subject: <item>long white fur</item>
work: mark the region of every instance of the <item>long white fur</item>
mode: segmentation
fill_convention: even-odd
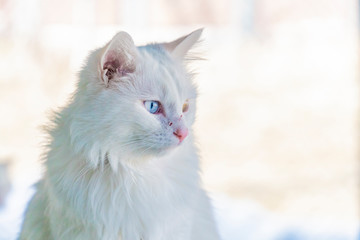
[[[135,47],[129,35],[122,32],[116,35],[108,45],[91,53],[85,66],[81,72],[77,90],[66,107],[54,114],[51,125],[46,127],[50,137],[45,158],[45,172],[43,178],[37,185],[37,192],[28,206],[19,239],[24,240],[188,240],[219,240],[209,200],[201,185],[199,174],[198,156],[191,127],[195,119],[196,101],[196,90],[190,74],[186,72],[182,59],[199,38],[202,30],[198,30],[171,43],[152,44],[141,47]],[[116,72],[112,79],[107,79],[103,64],[108,53],[122,58],[122,64],[127,61],[136,65],[134,70],[127,66],[128,72]],[[160,100],[165,110],[165,115],[151,115],[143,106],[143,100]],[[177,127],[189,127],[189,136],[180,144],[173,132]],[[187,100],[191,103],[188,112],[182,114],[182,105]],[[174,123],[171,127],[169,121]]]

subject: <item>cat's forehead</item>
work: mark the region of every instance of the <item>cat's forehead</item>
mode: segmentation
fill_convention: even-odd
[[[171,102],[173,103],[187,99],[196,97],[196,91],[185,71],[180,64],[172,60],[165,50],[160,45],[147,45],[139,48],[140,58],[140,69],[142,77],[142,89],[150,94],[157,95],[153,97],[162,98],[160,100]]]

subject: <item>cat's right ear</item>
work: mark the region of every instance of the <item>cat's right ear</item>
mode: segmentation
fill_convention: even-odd
[[[131,37],[128,33],[124,32],[118,32],[108,44],[104,47],[100,62],[99,70],[101,74],[101,78],[105,85],[108,86],[109,82],[118,80],[122,76],[128,73],[134,72],[136,68],[136,62],[137,52],[136,47]]]
[[[174,41],[166,43],[161,44],[170,54],[173,58],[182,60],[188,52],[199,40],[203,31],[203,28],[199,28],[201,29],[196,30],[185,36],[179,38]]]

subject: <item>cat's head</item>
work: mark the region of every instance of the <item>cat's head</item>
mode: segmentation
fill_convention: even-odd
[[[151,44],[144,46],[136,47],[131,37],[125,32],[118,32],[106,46],[93,52],[90,56],[86,65],[81,73],[75,102],[77,102],[77,111],[73,111],[75,121],[72,125],[72,141],[75,145],[77,141],[84,142],[77,147],[80,151],[88,151],[93,165],[107,161],[114,164],[118,161],[117,156],[122,156],[129,158],[144,158],[166,153],[184,145],[192,138],[191,128],[195,118],[196,100],[196,88],[192,82],[191,75],[185,68],[188,52],[199,39],[203,29],[200,29],[169,43]]]

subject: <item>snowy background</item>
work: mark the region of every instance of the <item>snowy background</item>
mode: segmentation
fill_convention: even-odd
[[[359,133],[359,9],[358,2],[354,0],[199,0],[195,1],[145,0],[0,0],[0,240],[15,239],[26,203],[33,193],[31,186],[41,175],[41,167],[38,160],[41,153],[40,145],[43,140],[38,126],[46,122],[46,111],[64,105],[68,95],[73,91],[77,73],[90,50],[103,45],[118,31],[126,30],[138,45],[149,42],[173,40],[200,27],[205,27],[201,50],[207,60],[196,64],[199,74],[196,80],[199,86],[198,113],[195,129],[201,152],[204,185],[212,197],[220,230],[224,240],[324,240],[360,240]],[[1,189],[6,189],[6,174],[12,186],[7,196]]]

